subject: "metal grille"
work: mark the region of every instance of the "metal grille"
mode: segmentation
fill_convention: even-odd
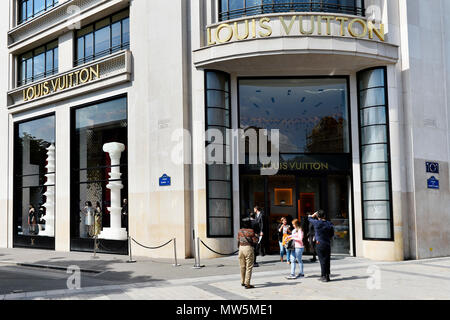
[[[249,0],[243,1],[244,4],[242,8],[235,9],[230,7],[230,0],[223,0],[220,6],[219,13],[219,20],[222,21],[239,18],[246,16],[250,16],[262,14],[274,13],[297,12],[317,12],[338,13],[365,16],[364,2],[356,0],[344,1],[329,1],[325,0],[307,1],[294,1],[279,3],[282,1],[276,0],[260,0],[258,5],[252,5],[256,2],[252,0],[250,5]]]

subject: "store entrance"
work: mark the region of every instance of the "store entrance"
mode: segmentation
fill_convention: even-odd
[[[332,254],[350,254],[350,222],[349,218],[350,206],[349,194],[350,180],[348,175],[311,175],[299,173],[262,177],[264,176],[246,175],[241,178],[241,219],[249,215],[253,207],[257,205],[263,208],[266,217],[265,230],[266,237],[265,248],[268,253],[275,254],[279,252],[279,246],[277,228],[282,217],[287,217],[289,222],[296,218],[303,222],[309,215],[320,209],[326,210],[327,217],[335,226],[335,235],[332,241]],[[306,240],[305,247],[306,253],[311,252]]]

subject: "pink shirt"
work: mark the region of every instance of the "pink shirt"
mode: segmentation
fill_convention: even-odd
[[[304,234],[302,230],[300,229],[297,231],[295,228],[292,232],[292,239],[294,239],[295,243],[295,248],[304,248],[303,240]]]

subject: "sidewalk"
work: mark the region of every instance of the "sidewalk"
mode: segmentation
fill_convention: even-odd
[[[289,273],[288,264],[280,262],[278,256],[266,256],[260,259],[260,267],[254,269],[253,283],[257,289],[245,290],[240,285],[239,267],[236,256],[202,261],[205,268],[193,270],[194,260],[180,260],[181,267],[174,267],[171,260],[137,258],[138,262],[133,264],[126,263],[127,257],[122,256],[98,255],[99,259],[93,259],[93,254],[83,253],[60,253],[20,249],[0,249],[0,266],[21,264],[47,266],[49,271],[76,265],[84,271],[83,276],[107,279],[115,285],[85,287],[77,290],[37,291],[1,296],[0,299],[68,299],[135,300],[263,300],[298,299],[301,291],[301,299],[361,299],[365,300],[378,299],[450,299],[450,258],[393,263],[375,262],[364,259],[341,256],[333,256],[332,265],[332,282],[326,284],[316,281],[321,271],[318,263],[308,263],[309,257],[304,257],[306,278],[290,281],[284,279]]]

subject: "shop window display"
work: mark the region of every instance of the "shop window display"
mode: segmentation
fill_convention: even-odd
[[[76,109],[73,112],[72,165],[72,239],[91,240],[96,238],[100,239],[118,241],[126,241],[128,225],[127,144],[127,99],[124,97]],[[75,249],[88,249],[81,243],[75,244]]]
[[[14,226],[15,230],[14,239],[15,246],[33,246],[46,249],[54,247],[55,221],[55,165],[56,161],[55,126],[55,119],[53,115],[16,124],[15,128],[14,157]]]

